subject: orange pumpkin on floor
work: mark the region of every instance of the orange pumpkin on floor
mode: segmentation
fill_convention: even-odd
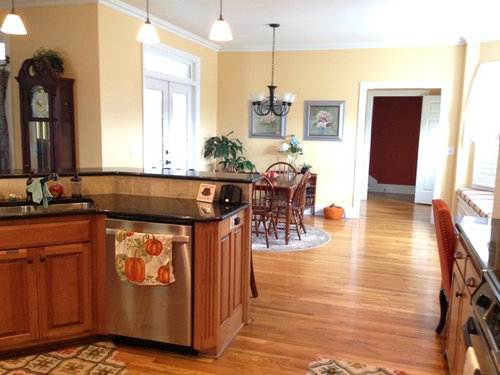
[[[153,238],[147,240],[145,244],[145,249],[147,254],[154,256],[159,255],[161,252],[163,247],[161,241],[160,241],[153,237]]]
[[[170,274],[169,265],[163,265],[165,266],[161,266],[158,270],[158,280],[160,283],[167,284],[170,282]]]
[[[337,220],[343,217],[344,213],[344,209],[341,207],[337,207],[339,206],[331,205],[333,206],[325,207],[324,210],[324,214],[325,218],[335,220]]]
[[[145,278],[145,265],[144,261],[140,258],[132,257],[128,257],[125,263],[125,275],[128,280],[133,282],[142,283]]]

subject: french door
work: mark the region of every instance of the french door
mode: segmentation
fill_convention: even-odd
[[[167,168],[187,170],[194,164],[192,153],[193,147],[193,113],[192,86],[151,77],[146,77],[145,83],[144,100],[144,168],[146,172],[162,171],[162,168]]]

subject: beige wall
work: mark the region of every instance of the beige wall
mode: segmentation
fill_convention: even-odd
[[[59,6],[32,7],[17,9],[27,28],[28,36],[12,36],[10,41],[11,69],[15,77],[24,59],[31,57],[34,51],[41,46],[60,52],[65,63],[64,76],[74,78],[77,154],[77,166],[82,167],[142,167],[142,44],[136,41],[137,33],[143,21],[124,14],[100,4],[78,4]],[[199,57],[201,61],[200,126],[198,145],[200,165],[206,166],[201,154],[202,140],[216,133],[217,83],[217,52],[157,28],[162,43]],[[13,106],[16,168],[21,168],[19,95],[17,83],[13,83]]]
[[[410,85],[425,82],[435,82],[447,89],[450,94],[444,106],[447,117],[445,145],[455,147],[457,136],[458,111],[461,97],[464,47],[455,47],[372,49],[318,51],[277,52],[275,62],[275,82],[278,92],[293,92],[299,94],[287,118],[287,135],[294,134],[303,142],[304,100],[345,100],[345,114],[344,137],[343,142],[328,142],[304,141],[308,153],[299,158],[299,163],[307,162],[313,165],[313,171],[318,173],[318,205],[333,203],[346,207],[353,206],[354,177],[359,89],[360,82],[406,82]],[[285,158],[276,151],[282,140],[248,138],[249,109],[248,98],[249,93],[263,91],[270,82],[271,52],[226,52],[219,55],[219,90],[218,133],[226,133],[234,129],[234,135],[242,141],[247,151],[246,156],[257,165],[258,170],[263,170],[271,163]],[[451,198],[454,172],[454,155],[444,160],[445,168],[441,195]]]
[[[18,85],[15,79],[24,60],[31,57],[34,52],[41,46],[58,51],[63,59],[65,68],[64,76],[74,78],[75,113],[77,152],[77,163],[82,166],[99,166],[101,159],[100,120],[99,107],[99,69],[97,43],[98,37],[96,4],[73,5],[42,7],[30,7],[16,10],[23,20],[28,32],[26,36],[10,36],[11,75],[15,153],[15,164],[17,169],[22,167],[20,132],[19,94]]]

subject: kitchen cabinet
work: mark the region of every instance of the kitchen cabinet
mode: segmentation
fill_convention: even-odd
[[[0,352],[33,347],[105,333],[103,314],[104,267],[103,246],[104,221],[102,215],[77,215],[72,216],[23,219],[0,222],[0,297],[3,302],[0,311]]]
[[[466,322],[471,313],[471,298],[472,294],[479,284],[481,280],[481,273],[478,266],[471,255],[471,252],[461,236],[459,236],[455,253],[454,255],[455,259],[453,267],[451,292],[449,304],[447,333],[446,342],[446,353],[450,375],[462,375],[466,350],[463,338],[462,327]]]
[[[193,348],[208,356],[218,357],[229,344],[248,320],[249,279],[250,259],[250,210],[247,208],[224,220],[200,223],[195,223],[194,286],[194,305]]]

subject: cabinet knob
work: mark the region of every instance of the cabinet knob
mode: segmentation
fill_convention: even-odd
[[[462,252],[458,251],[456,251],[453,256],[454,256],[454,259],[462,259],[463,257],[463,256]]]
[[[469,287],[474,287],[475,285],[474,279],[475,278],[471,277],[469,278],[465,281],[465,285],[467,285]]]
[[[456,292],[455,296],[459,298],[460,297],[461,297],[463,293],[461,292]]]
[[[33,258],[27,258],[27,263],[32,264],[34,262]]]
[[[46,257],[45,256],[41,256],[39,260],[41,261],[39,262],[43,262],[42,263],[46,261]]]

